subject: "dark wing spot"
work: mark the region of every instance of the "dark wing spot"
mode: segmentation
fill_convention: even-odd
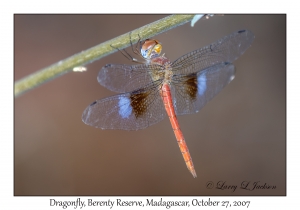
[[[237,32],[239,33],[243,33],[247,30],[241,30],[239,31]]]
[[[105,68],[111,67],[111,64],[107,64],[106,63]]]
[[[95,101],[89,105],[92,106],[96,104],[97,102],[98,101]]]
[[[132,107],[136,118],[143,116],[146,113],[147,109],[147,98],[150,93],[144,92],[139,92],[135,93],[133,92],[130,96],[131,103],[131,107]]]
[[[195,100],[197,95],[198,87],[197,82],[198,84],[197,79],[197,75],[195,74],[191,74],[186,76],[186,81],[184,83],[184,87],[187,94],[189,95],[190,99]]]

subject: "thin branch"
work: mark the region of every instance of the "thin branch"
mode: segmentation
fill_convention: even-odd
[[[20,95],[25,92],[44,83],[61,75],[71,71],[74,67],[82,66],[104,57],[117,51],[109,45],[112,45],[120,49],[124,49],[130,45],[129,32],[98,45],[74,55],[50,66],[40,70],[20,80],[15,83],[15,92],[14,90],[15,97]],[[149,38],[166,31],[191,21],[194,15],[171,15],[142,27],[135,30],[131,31],[132,42],[135,43],[138,41],[138,35],[144,38]]]

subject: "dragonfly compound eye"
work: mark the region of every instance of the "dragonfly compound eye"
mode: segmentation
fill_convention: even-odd
[[[141,47],[141,53],[144,58],[147,59],[159,56],[159,53],[160,55],[162,49],[162,45],[156,40],[152,40],[146,39],[148,40],[145,40]]]
[[[155,45],[152,51],[152,54],[154,51],[156,55],[159,55],[161,53],[162,49],[162,45],[158,43],[158,44]]]

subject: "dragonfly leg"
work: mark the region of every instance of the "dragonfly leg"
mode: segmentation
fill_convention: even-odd
[[[125,49],[121,50],[118,48],[111,45],[110,46],[115,49],[116,49],[120,52],[121,52],[124,57],[133,62],[140,63],[142,64],[146,62],[140,61],[130,55]]]
[[[130,33],[130,41],[133,53],[139,56],[143,59],[144,59],[144,58],[141,53],[140,50],[142,44],[140,43],[142,43],[140,35],[138,34],[139,39],[138,40],[135,46],[135,48],[133,48],[133,46],[131,36],[131,31]]]

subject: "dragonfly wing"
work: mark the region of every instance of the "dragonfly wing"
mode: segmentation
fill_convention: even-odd
[[[229,83],[234,79],[235,69],[233,64],[227,63],[222,63],[208,68],[197,73],[193,73],[188,75],[177,75],[173,76],[172,84],[172,88],[173,102],[175,109],[177,115],[190,114],[198,112],[203,106],[217,94]]]
[[[108,129],[136,130],[143,129],[156,123],[164,119],[166,114],[162,100],[160,96],[159,90],[160,84],[163,82],[160,80],[150,84],[144,88],[139,89],[135,91],[121,94],[95,101],[87,107],[83,113],[82,117],[83,123],[93,126],[97,128]]]
[[[163,70],[165,67],[158,65],[149,65],[145,64],[135,65],[130,65],[108,64],[102,68],[99,73],[97,79],[100,84],[110,90],[115,92],[122,93],[128,92],[139,89],[146,86],[152,82],[152,75]]]
[[[251,31],[245,30],[241,30],[224,37],[216,42],[209,45],[200,49],[193,51],[181,57],[172,63],[172,69],[175,74],[188,74],[195,73],[201,70],[209,67],[214,65],[226,62],[231,63],[244,53],[251,45],[253,41],[255,36]]]

